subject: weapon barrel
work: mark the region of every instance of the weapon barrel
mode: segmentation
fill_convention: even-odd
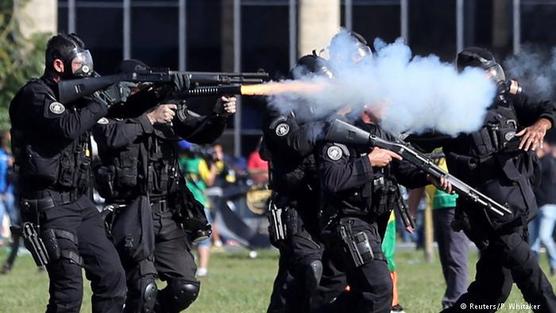
[[[215,72],[174,72],[176,73],[185,74],[188,78],[192,84],[204,85],[225,84],[259,84],[269,80],[270,78],[269,74],[265,72],[249,73],[237,73]]]
[[[513,214],[510,210],[467,184],[459,179],[451,175],[439,167],[432,161],[414,150],[403,144],[382,139],[340,120],[335,120],[328,129],[326,136],[326,140],[347,144],[361,144],[366,142],[367,144],[392,151],[403,157],[403,159],[411,163],[436,179],[445,178],[452,184],[454,190],[459,194],[502,216],[506,213]]]
[[[207,96],[230,95],[236,95],[234,94],[241,95],[241,85],[231,85],[229,86],[204,86],[198,87],[191,89],[186,90],[181,93],[182,96],[187,97],[199,97]]]

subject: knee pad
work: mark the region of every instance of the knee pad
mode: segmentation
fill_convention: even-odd
[[[321,277],[322,279],[323,267],[322,262],[319,260],[315,260],[304,266],[306,267],[305,268],[304,274],[306,283],[305,283],[307,291],[312,291],[316,289],[320,283]]]
[[[169,313],[180,312],[190,306],[197,298],[200,290],[200,282],[196,281],[191,281],[179,279],[174,280],[169,280],[166,288],[160,292],[159,300],[158,303],[161,309],[160,311]]]
[[[154,309],[156,302],[158,291],[157,286],[153,277],[146,277],[141,279],[140,288],[141,286],[141,303],[142,301],[141,309],[142,307],[141,313],[150,313],[154,312]]]
[[[155,307],[157,299],[158,290],[155,281],[154,275],[146,275],[137,278],[133,278],[128,283],[129,289],[127,295],[126,303],[124,311],[126,313],[151,313],[155,312]]]

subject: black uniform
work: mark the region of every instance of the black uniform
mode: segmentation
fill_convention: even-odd
[[[103,221],[91,200],[89,184],[91,155],[89,147],[90,135],[88,131],[107,111],[106,104],[88,99],[83,99],[70,104],[59,104],[56,83],[44,77],[37,80],[32,80],[17,93],[10,106],[12,144],[19,175],[18,189],[21,195],[21,210],[23,221],[35,223],[40,226],[40,232],[50,259],[47,268],[50,279],[50,299],[46,312],[80,312],[83,288],[81,267],[85,268],[87,278],[91,281],[93,293],[92,302],[93,312],[121,312],[126,292],[124,272],[120,264],[116,250],[105,234]]]
[[[532,189],[537,170],[537,160],[533,151],[526,152],[518,149],[519,139],[514,134],[542,117],[549,119],[554,124],[556,117],[556,110],[553,104],[549,102],[532,103],[524,94],[513,95],[503,91],[489,109],[483,127],[478,131],[455,138],[440,141],[443,147],[450,173],[466,182],[496,201],[508,207],[514,213],[501,216],[484,209],[465,199],[459,199],[456,217],[459,221],[458,225],[481,250],[481,255],[477,265],[477,275],[467,291],[449,311],[461,311],[460,304],[485,304],[483,311],[493,312],[499,303],[505,302],[511,290],[514,281],[522,292],[525,300],[534,305],[532,309],[537,312],[552,312],[556,310],[556,300],[551,286],[538,264],[527,242],[527,222],[536,214],[537,206]]]
[[[321,243],[318,223],[320,186],[318,178],[318,170],[314,152],[317,133],[323,130],[324,122],[309,121],[299,124],[293,113],[284,115],[269,109],[265,118],[263,131],[264,137],[263,156],[270,161],[270,187],[273,191],[272,210],[282,209],[281,218],[285,226],[285,239],[277,240],[271,218],[271,232],[274,244],[280,248],[279,268],[275,281],[268,312],[310,312],[331,301],[345,288],[345,275],[337,270],[326,256],[323,258],[324,249]]]
[[[342,295],[328,308],[330,312],[390,312],[392,301],[392,283],[385,259],[381,249],[381,244],[391,210],[398,204],[399,192],[397,182],[411,188],[427,184],[426,175],[404,161],[394,161],[384,168],[372,168],[367,155],[368,147],[347,146],[334,143],[327,143],[321,148],[319,157],[323,202],[323,220],[324,226],[322,236],[327,248],[331,251],[335,261],[346,274],[351,291]],[[376,125],[358,121],[357,126],[381,138],[392,140],[393,138]]]
[[[183,105],[171,124],[150,124],[145,114],[132,118],[102,120],[93,131],[99,146],[99,154],[103,165],[96,171],[99,190],[108,203],[123,206],[116,210],[111,229],[112,237],[126,270],[129,293],[127,298],[125,312],[179,312],[188,307],[198,296],[201,284],[195,278],[196,267],[191,252],[191,244],[185,233],[198,231],[194,225],[188,223],[195,212],[200,215],[192,218],[199,218],[200,228],[209,227],[201,204],[196,201],[185,185],[185,181],[179,169],[175,148],[178,141],[184,138],[195,143],[203,144],[211,142],[221,135],[225,127],[225,118],[221,116],[201,116],[189,111]],[[131,107],[145,107],[145,103],[157,104],[159,100],[153,93],[146,92],[134,96],[126,103]],[[167,282],[167,287],[156,294],[155,276]],[[130,104],[133,100],[141,103]]]

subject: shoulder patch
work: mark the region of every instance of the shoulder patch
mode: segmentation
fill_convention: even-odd
[[[339,146],[333,145],[327,148],[327,155],[331,160],[336,161],[342,158],[343,154],[343,150]]]
[[[65,110],[65,108],[63,104],[59,102],[53,102],[49,105],[49,109],[52,113],[57,114],[62,114]]]
[[[286,135],[288,134],[290,130],[290,126],[286,123],[281,123],[277,125],[275,131],[277,136],[281,137]]]
[[[96,122],[99,124],[105,125],[109,123],[109,120],[107,118],[103,117],[101,118]]]

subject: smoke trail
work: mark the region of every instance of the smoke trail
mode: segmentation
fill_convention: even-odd
[[[453,65],[441,62],[437,56],[432,55],[424,57],[413,56],[410,48],[399,39],[390,45],[375,39],[375,54],[354,62],[353,54],[357,49],[357,43],[346,31],[342,31],[333,38],[329,48],[329,65],[334,73],[334,79],[306,75],[298,79],[308,83],[329,84],[321,93],[307,93],[279,94],[270,98],[270,103],[278,109],[303,111],[302,106],[309,106],[311,110],[305,110],[310,117],[321,117],[345,105],[351,105],[353,117],[367,109],[381,116],[381,124],[385,129],[394,133],[405,131],[416,133],[433,130],[454,136],[462,132],[471,132],[477,130],[483,123],[487,107],[491,104],[496,92],[496,85],[488,79],[482,70],[469,68],[459,74]]]
[[[553,82],[556,81],[556,48],[553,48],[550,52],[538,50],[529,47],[524,49],[517,55],[511,56],[504,61],[504,68],[510,78],[515,79],[522,85],[525,92],[533,99],[538,100],[549,99],[556,100],[556,90]]]

